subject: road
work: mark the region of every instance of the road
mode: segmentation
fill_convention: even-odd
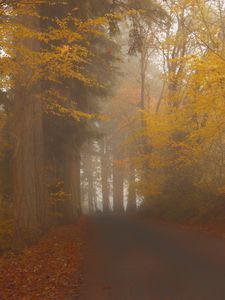
[[[153,221],[142,221],[137,218],[113,216],[100,216],[92,219],[91,224],[91,237],[89,241],[87,259],[84,272],[84,283],[81,295],[80,300],[190,300],[225,300],[225,240],[214,237],[203,233],[186,230],[176,226],[170,225],[166,225]]]

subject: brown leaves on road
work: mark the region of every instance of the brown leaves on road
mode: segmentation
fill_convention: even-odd
[[[13,255],[6,258],[0,259],[0,300],[66,300],[79,295],[79,289],[81,284],[82,278],[81,270],[82,266],[84,249],[84,242],[86,237],[87,227],[87,219],[82,219],[79,224],[62,227],[58,229],[53,230],[48,234],[36,245],[26,249],[21,255]]]

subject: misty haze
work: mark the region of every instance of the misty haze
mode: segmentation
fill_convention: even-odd
[[[0,0],[0,300],[225,300],[225,0]]]

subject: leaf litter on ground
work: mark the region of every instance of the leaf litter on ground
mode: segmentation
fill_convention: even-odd
[[[82,281],[82,267],[84,256],[85,243],[87,230],[87,219],[82,218],[79,223],[72,225],[62,227],[52,230],[35,245],[24,250],[22,254],[18,255],[10,255],[0,259],[0,300],[65,300],[78,297]]]

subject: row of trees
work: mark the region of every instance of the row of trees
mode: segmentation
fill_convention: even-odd
[[[111,211],[118,212],[123,212],[126,210],[130,212],[136,211],[137,205],[141,198],[137,195],[136,188],[136,183],[138,176],[133,160],[136,151],[134,147],[127,142],[131,136],[136,135],[135,131],[139,129],[143,130],[144,122],[143,117],[138,110],[146,108],[146,80],[151,49],[150,42],[151,37],[149,28],[160,27],[164,28],[169,21],[169,18],[166,12],[159,3],[148,1],[121,1],[128,10],[131,15],[120,23],[120,35],[116,37],[116,42],[121,46],[120,61],[116,65],[120,73],[119,78],[116,82],[114,93],[108,97],[108,101],[100,107],[105,117],[104,121],[98,123],[99,136],[93,142],[86,145],[87,152],[83,160],[86,161],[88,152],[90,161],[84,164],[83,175],[84,182],[83,187],[83,194],[87,204],[91,212],[99,208],[105,212]],[[139,138],[139,143],[145,148],[143,139]]]
[[[131,150],[129,146],[123,144],[125,140],[135,127],[131,126],[127,129],[132,119],[135,125],[134,115],[136,115],[138,102],[137,100],[139,95],[138,89],[132,81],[128,79],[128,74],[127,72],[123,83],[116,86],[117,93],[108,101],[104,105],[102,110],[107,119],[99,123],[99,136],[85,145],[83,150],[82,165],[82,188],[84,204],[87,211],[93,212],[97,210],[101,210],[106,213],[111,211],[123,213],[126,209],[129,211],[136,211],[137,198],[135,184],[135,170],[127,159],[131,154]]]
[[[1,141],[0,157],[1,219],[12,216],[17,244],[37,236],[51,224],[73,222],[80,214],[83,206],[92,212],[100,208],[107,212],[113,209],[118,212],[123,211],[126,201],[128,210],[135,211],[138,201],[142,201],[144,207],[154,207],[157,211],[174,214],[180,213],[186,216],[196,216],[210,211],[223,202],[224,184],[224,60],[224,3],[220,0],[211,1],[189,0],[175,1],[171,0],[152,2],[147,0],[139,1],[106,0],[101,2],[93,0],[81,1],[63,1],[31,0],[11,1],[0,1],[1,28],[1,55],[0,59],[1,81],[0,137]]]
[[[7,224],[13,223],[15,241],[17,245],[22,245],[25,241],[38,237],[50,224],[72,222],[80,215],[82,206],[80,185],[85,185],[85,177],[88,177],[89,209],[93,210],[94,196],[92,188],[90,167],[92,150],[100,152],[102,189],[104,210],[108,211],[110,207],[109,196],[110,166],[113,165],[115,210],[122,210],[123,181],[120,179],[122,175],[120,166],[123,156],[114,143],[119,144],[118,138],[111,144],[102,124],[109,117],[102,114],[102,105],[112,93],[114,80],[119,74],[121,58],[121,44],[119,36],[119,22],[123,28],[126,21],[128,33],[134,31],[136,20],[141,18],[139,8],[148,20],[155,14],[159,19],[165,16],[160,7],[150,1],[144,1],[137,5],[136,1],[97,1],[93,0],[81,1],[65,1],[31,0],[9,1],[0,1],[1,27],[1,56],[0,60],[1,78],[1,168],[1,220],[7,219]],[[88,148],[89,155],[84,162],[80,160],[87,152],[84,148]],[[110,162],[109,158],[114,157],[115,164]]]
[[[224,62],[225,58],[224,47],[225,40],[224,31],[224,24],[225,12],[224,1],[219,0],[211,1],[169,1],[157,1],[163,9],[164,18],[149,18],[144,14],[136,14],[130,24],[131,28],[128,33],[124,28],[122,40],[129,38],[129,45],[123,49],[126,63],[122,67],[124,78],[117,87],[116,96],[112,97],[110,102],[104,109],[110,120],[103,123],[103,129],[106,133],[106,145],[108,161],[107,167],[109,174],[109,187],[114,199],[114,208],[123,209],[124,203],[128,201],[128,209],[135,209],[138,198],[142,203],[142,207],[154,213],[168,217],[191,218],[224,218],[224,188],[225,184],[224,163]],[[127,53],[132,57],[127,61]],[[118,184],[118,191],[114,186]]]
[[[188,218],[209,217],[224,218],[224,187],[225,183],[224,162],[224,129],[224,93],[225,47],[224,24],[225,12],[224,1],[178,1],[169,0],[163,2],[163,6],[170,18],[166,30],[161,31],[160,27],[150,27],[151,44],[144,41],[144,45],[150,49],[151,53],[149,57],[150,62],[155,60],[161,75],[161,91],[156,95],[152,87],[150,107],[143,110],[144,130],[137,129],[133,141],[133,146],[137,145],[137,136],[143,137],[145,146],[141,145],[136,148],[137,152],[133,157],[138,174],[137,191],[145,198],[143,206],[158,214],[173,217]],[[147,90],[144,94],[146,98],[147,105]],[[150,69],[146,74],[152,74]],[[141,51],[146,51],[144,46]]]
[[[9,1],[1,5],[1,47],[2,51],[0,67],[1,71],[1,94],[2,107],[1,111],[2,137],[2,172],[5,168],[10,171],[2,175],[2,207],[13,207],[14,215],[14,231],[17,244],[37,236],[47,228],[51,222],[71,222],[77,219],[81,212],[80,185],[80,157],[81,147],[90,134],[90,121],[98,117],[96,114],[98,97],[105,93],[105,87],[111,80],[112,69],[106,69],[106,61],[114,61],[114,51],[107,51],[108,47],[114,48],[114,42],[108,39],[107,34],[110,22],[114,23],[113,16],[104,16],[105,12],[110,12],[111,6],[110,1],[106,1],[98,7],[95,1],[81,1],[74,6],[73,1],[23,1]]]

